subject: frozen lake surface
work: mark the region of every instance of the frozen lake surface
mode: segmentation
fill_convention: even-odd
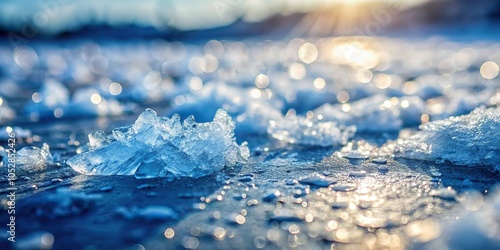
[[[397,38],[336,37],[266,41],[251,39],[242,41],[170,42],[159,39],[151,41],[74,41],[54,43],[35,42],[15,47],[6,42],[0,45],[0,139],[5,150],[10,149],[9,137],[15,137],[16,160],[16,245],[9,245],[7,229],[1,231],[0,248],[40,249],[215,249],[253,248],[278,249],[381,249],[443,249],[495,248],[500,246],[499,222],[493,219],[499,216],[497,184],[500,170],[500,76],[500,42],[485,40],[454,40],[450,37],[406,40]],[[8,223],[9,157],[4,152],[0,190],[3,210],[0,221]]]

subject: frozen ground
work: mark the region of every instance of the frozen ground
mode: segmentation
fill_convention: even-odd
[[[6,230],[2,230],[1,248],[110,249],[212,249],[216,248],[321,249],[333,247],[343,249],[427,249],[431,248],[470,249],[480,245],[493,248],[500,246],[498,232],[486,228],[497,228],[498,222],[488,219],[499,213],[497,193],[490,195],[499,178],[500,154],[500,111],[499,44],[491,41],[462,42],[439,38],[414,41],[386,38],[341,37],[316,39],[295,39],[283,41],[216,41],[185,43],[161,41],[73,42],[59,46],[39,42],[13,49],[6,43],[0,46],[0,122],[4,125],[0,138],[5,149],[9,149],[8,139],[11,132],[16,133],[16,244],[9,244]],[[4,153],[0,190],[3,208],[0,220],[8,222],[8,156]]]

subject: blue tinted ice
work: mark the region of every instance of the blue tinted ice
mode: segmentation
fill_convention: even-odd
[[[169,175],[194,177],[195,178],[216,172],[227,166],[231,166],[247,160],[249,156],[249,150],[245,143],[238,145],[235,140],[234,133],[235,125],[230,116],[222,109],[218,110],[212,122],[197,123],[192,115],[181,123],[179,116],[174,114],[171,118],[157,116],[155,111],[147,108],[138,118],[132,126],[113,129],[111,138],[105,135],[102,131],[93,133],[89,137],[90,150],[70,158],[67,162],[73,169],[83,174],[100,175],[134,175],[138,178],[146,178],[161,177]]]
[[[457,165],[467,165],[471,166],[484,165],[493,166],[500,170],[500,107],[487,109],[483,108],[477,108],[467,115],[452,117],[446,119],[428,123],[421,126],[421,130],[411,137],[398,140],[395,146],[395,154],[402,157],[423,160],[431,160],[441,162],[447,161]]]

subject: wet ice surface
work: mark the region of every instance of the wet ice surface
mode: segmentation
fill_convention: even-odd
[[[251,156],[247,164],[237,168],[226,168],[219,174],[196,179],[186,178],[169,180],[164,178],[143,180],[128,176],[92,176],[75,174],[68,166],[58,169],[54,167],[29,180],[18,179],[19,212],[23,214],[18,223],[41,222],[19,230],[21,243],[33,232],[49,232],[55,239],[54,244],[59,248],[69,247],[78,242],[85,245],[112,246],[124,249],[139,243],[148,249],[158,249],[166,245],[178,248],[190,248],[190,243],[199,247],[235,248],[248,247],[279,249],[299,246],[310,249],[334,246],[340,248],[404,248],[409,245],[422,246],[432,240],[447,236],[447,229],[441,225],[442,221],[451,222],[462,213],[462,206],[480,206],[464,196],[469,189],[477,193],[486,191],[498,179],[499,175],[487,169],[475,170],[469,167],[457,172],[457,166],[444,164],[430,166],[417,161],[387,161],[387,171],[380,171],[379,165],[366,160],[354,162],[348,159],[335,157],[332,149],[306,150],[296,146],[287,146],[285,151],[268,144],[270,150],[257,156]],[[110,242],[107,237],[98,236],[102,233],[118,235],[122,243]],[[57,227],[57,223],[65,223],[65,227]],[[71,240],[66,240],[71,231]]]
[[[194,249],[235,248],[375,249],[432,248],[437,244],[455,247],[467,239],[487,247],[498,246],[496,234],[483,228],[496,213],[494,196],[488,194],[500,177],[494,168],[498,163],[498,104],[500,100],[498,76],[498,43],[485,41],[468,43],[434,39],[420,41],[374,38],[327,38],[323,39],[293,39],[289,41],[210,41],[206,43],[184,43],[159,41],[116,43],[80,42],[59,47],[33,43],[33,47],[0,47],[0,64],[15,81],[4,76],[0,83],[2,129],[18,131],[16,148],[27,164],[21,164],[16,183],[17,201],[19,247],[68,249],[76,246],[109,249],[162,249],[166,247]],[[7,174],[1,171],[0,193],[8,195]],[[237,160],[245,154],[240,144],[248,140],[249,156],[247,161]],[[46,70],[47,79],[38,82],[40,69]],[[19,96],[11,99],[7,90],[18,90]],[[14,82],[23,82],[27,88],[21,91]],[[160,114],[149,111],[139,114],[150,106]],[[6,213],[0,213],[0,220],[7,221]],[[81,116],[101,118],[95,119],[74,119]],[[69,165],[75,167],[85,174],[76,173]],[[3,231],[0,248],[5,246]]]

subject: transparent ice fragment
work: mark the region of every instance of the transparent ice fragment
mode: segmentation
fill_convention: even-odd
[[[93,175],[133,175],[138,167],[142,159],[141,159],[144,153],[139,151],[140,148],[136,147],[129,147],[121,141],[114,141],[106,146],[90,150],[74,156],[69,159],[66,163],[79,173]]]
[[[44,167],[47,165],[53,164],[53,158],[50,152],[50,148],[49,148],[48,144],[44,143],[42,148],[31,146],[25,147],[20,150],[16,153],[16,164],[19,166],[31,167],[40,168]]]
[[[92,150],[93,149],[99,148],[105,146],[111,142],[112,141],[108,139],[108,137],[103,130],[99,130],[88,135],[89,141],[89,146]]]
[[[121,126],[123,127],[119,127],[112,130],[112,135],[114,139],[120,141],[125,142],[129,141],[131,137],[134,133],[133,128],[132,126]]]
[[[223,109],[218,110],[212,122],[197,123],[193,117],[188,117],[182,124],[178,115],[174,115],[170,118],[157,116],[155,111],[147,108],[131,126],[118,128],[113,130],[113,137],[117,141],[112,141],[101,132],[94,133],[88,138],[97,141],[90,144],[101,146],[90,147],[90,150],[70,158],[67,162],[73,169],[83,174],[104,175],[133,175],[137,178],[149,178],[169,176],[187,176],[195,178],[213,173],[222,169],[226,166],[230,166],[247,160],[250,154],[246,143],[238,145],[234,137],[235,124],[227,113]]]

